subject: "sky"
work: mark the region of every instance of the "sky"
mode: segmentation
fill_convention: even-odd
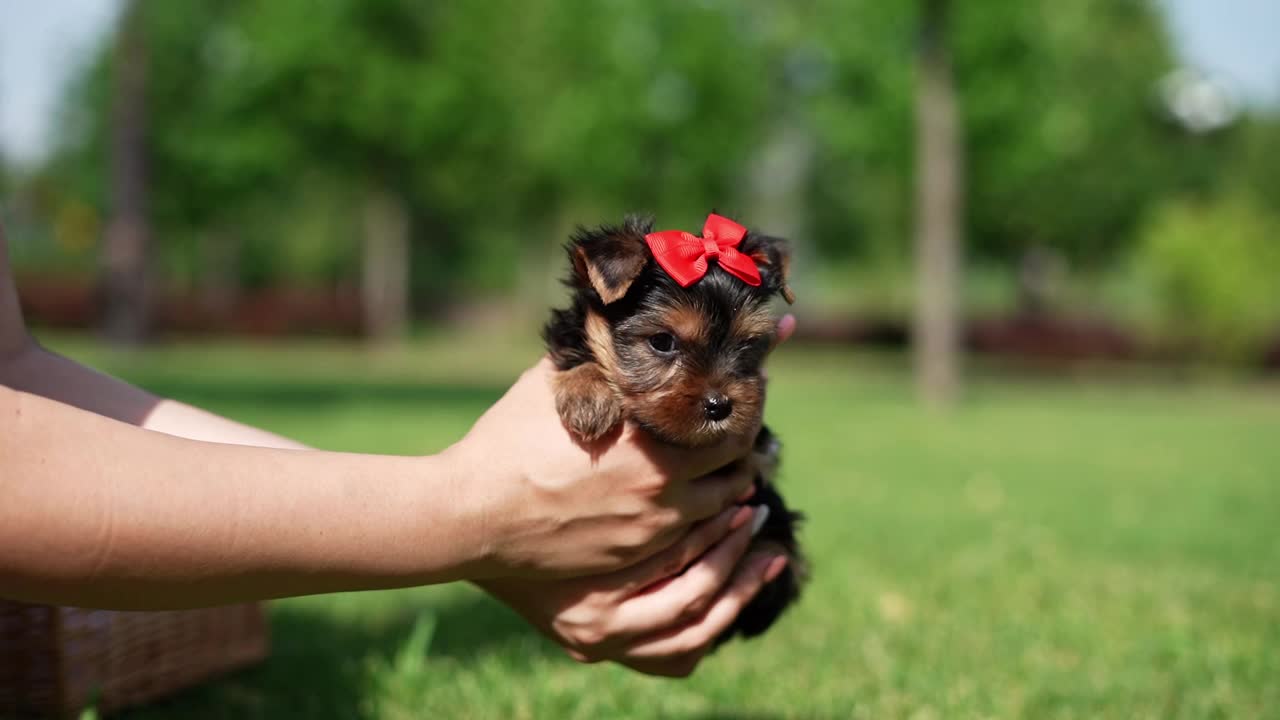
[[[0,151],[8,160],[26,164],[38,162],[52,140],[50,130],[59,95],[67,80],[108,32],[122,0],[0,0]],[[1219,77],[1235,94],[1251,103],[1280,104],[1280,18],[1280,0],[1156,0],[1167,8],[1173,36],[1185,63]]]

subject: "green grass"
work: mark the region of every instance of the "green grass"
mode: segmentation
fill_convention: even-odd
[[[917,411],[908,381],[891,360],[787,347],[773,363],[768,421],[787,443],[783,480],[788,496],[811,516],[805,537],[816,572],[802,604],[762,640],[726,647],[684,682],[648,679],[612,666],[577,666],[499,605],[463,586],[295,599],[272,604],[274,652],[267,664],[136,714],[140,718],[875,718],[1247,718],[1280,717],[1280,388],[1255,384],[977,379],[963,407],[946,417]],[[428,453],[456,439],[535,353],[519,341],[489,347],[435,338],[398,353],[371,354],[321,342],[272,347],[182,345],[132,356],[111,355],[70,339],[52,344],[142,385],[330,449]]]

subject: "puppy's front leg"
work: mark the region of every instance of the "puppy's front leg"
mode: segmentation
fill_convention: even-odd
[[[605,378],[599,366],[592,361],[558,373],[553,378],[557,410],[564,424],[575,434],[586,441],[593,441],[604,435],[621,420],[622,407],[612,387]]]

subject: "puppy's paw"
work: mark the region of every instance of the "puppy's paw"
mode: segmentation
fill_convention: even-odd
[[[598,366],[593,363],[586,363],[554,375],[554,386],[557,410],[564,424],[576,435],[586,441],[593,441],[608,433],[621,419],[623,409],[612,388],[607,382]]]

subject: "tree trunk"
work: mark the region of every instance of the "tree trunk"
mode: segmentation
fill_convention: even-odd
[[[957,298],[960,284],[963,204],[962,155],[956,93],[947,43],[948,0],[922,0],[921,31],[917,62],[916,259],[917,290],[913,344],[917,389],[922,400],[932,406],[949,406],[957,397],[960,384],[960,315]]]
[[[147,215],[146,108],[145,104],[147,55],[143,25],[141,0],[134,0],[125,9],[116,41],[110,149],[111,205],[103,256],[104,332],[111,343],[128,346],[140,344],[148,336],[151,320],[151,290],[149,274],[150,232]]]
[[[361,290],[366,338],[375,343],[394,343],[403,339],[407,330],[409,315],[409,274],[410,270],[409,215],[403,199],[396,193],[380,186],[371,190],[366,197],[363,218],[364,232],[362,278]]]

